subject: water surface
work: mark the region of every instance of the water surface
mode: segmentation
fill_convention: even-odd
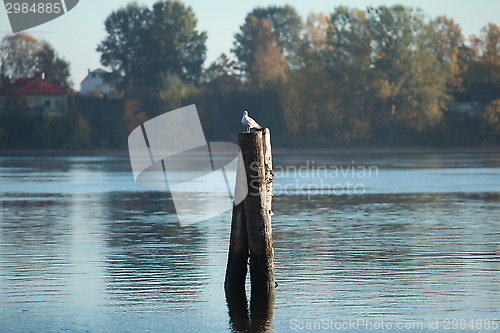
[[[424,323],[424,327],[415,331],[450,332],[452,327],[444,327],[447,320],[500,321],[500,154],[384,154],[362,155],[306,154],[275,154],[274,161],[276,171],[273,226],[277,288],[264,313],[253,309],[251,321],[235,309],[229,313],[223,289],[230,228],[230,211],[210,220],[182,228],[178,224],[173,203],[167,192],[143,190],[135,185],[127,157],[0,157],[0,323],[2,332],[226,332],[241,330],[288,332],[298,330],[303,325],[329,321],[340,323],[352,320]],[[483,330],[471,326],[458,332],[496,332],[500,329]],[[426,327],[431,320],[440,324],[438,330]],[[370,167],[373,173],[364,175],[358,171]]]

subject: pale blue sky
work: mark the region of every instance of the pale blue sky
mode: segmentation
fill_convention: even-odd
[[[205,65],[209,64],[222,52],[229,53],[232,46],[234,34],[238,31],[248,13],[254,8],[259,6],[280,5],[289,4],[296,8],[300,15],[305,19],[310,11],[331,13],[334,8],[341,5],[363,9],[370,6],[401,4],[409,6],[422,8],[425,13],[432,17],[443,15],[453,18],[462,28],[464,35],[478,34],[481,28],[489,22],[500,24],[500,0],[378,0],[374,1],[354,0],[290,0],[286,1],[278,0],[251,0],[247,1],[211,0],[184,0],[184,3],[192,7],[198,19],[199,30],[207,31],[208,35],[207,46],[208,50]],[[72,10],[65,15],[43,25],[24,31],[38,38],[44,39],[51,43],[59,54],[71,64],[71,72],[74,88],[78,90],[81,82],[86,75],[88,69],[94,69],[100,67],[99,54],[95,50],[98,43],[105,37],[104,20],[113,11],[125,5],[131,1],[115,0],[80,0],[79,4]],[[11,32],[5,8],[0,5],[0,38]],[[158,0],[136,0],[140,4],[144,4],[150,7]]]

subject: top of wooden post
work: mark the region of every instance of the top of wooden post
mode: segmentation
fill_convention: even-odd
[[[244,131],[245,132],[241,132],[238,134],[255,134],[261,132],[268,132],[269,130],[269,128],[263,127],[262,128],[254,129],[253,129],[248,132]]]

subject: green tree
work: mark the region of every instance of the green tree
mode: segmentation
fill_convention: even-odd
[[[150,10],[133,2],[125,7],[119,9],[108,16],[104,22],[107,35],[105,39],[98,45],[97,51],[101,53],[101,63],[110,68],[118,75],[123,75],[123,88],[128,86],[141,84],[144,79],[144,64],[140,63],[149,56],[143,44],[148,40],[152,17]]]
[[[421,11],[402,6],[382,7],[368,9],[368,25],[372,38],[371,43],[374,59],[373,66],[378,87],[378,97],[381,103],[382,118],[389,116],[396,124],[420,131],[426,127],[435,125],[441,119],[441,111],[449,97],[446,93],[446,82],[448,77],[439,64],[435,53],[430,50],[428,46],[429,37],[424,15]]]
[[[195,94],[197,91],[196,87],[191,83],[181,80],[178,76],[174,75],[170,75],[166,79],[167,84],[165,89],[160,92],[160,97],[163,102],[163,106],[160,111],[161,113],[169,111],[173,109],[179,108],[183,106],[185,99]]]
[[[88,121],[84,117],[80,115],[75,119],[71,133],[66,143],[68,147],[77,148],[89,148],[91,144],[90,139],[90,132],[91,130]]]
[[[337,134],[334,129],[337,128],[342,118],[339,108],[340,95],[339,91],[322,67],[317,66],[315,67],[309,67],[298,71],[291,76],[283,88],[281,96],[281,103],[287,128],[290,133],[316,134],[321,131],[323,137],[332,138]]]
[[[197,82],[201,76],[206,50],[206,33],[196,31],[197,21],[192,9],[177,1],[167,1],[156,2],[151,9],[131,4],[112,13],[105,21],[107,36],[97,47],[97,51],[101,53],[101,63],[112,68],[114,72],[124,76],[123,86],[145,86],[159,91],[163,89],[169,76],[176,75],[185,81]]]
[[[140,87],[134,87],[134,89],[130,91],[126,97],[126,101],[127,99],[138,100],[140,108],[139,111],[141,112],[145,112],[147,119],[151,119],[166,111],[169,111],[168,106],[170,101],[166,100],[161,97],[162,92],[158,92],[151,88],[144,86]]]
[[[374,109],[379,106],[375,97],[375,74],[373,69],[371,44],[372,40],[372,34],[368,27],[366,15],[363,11],[356,9],[349,9],[345,7],[338,7],[330,17],[330,25],[327,31],[325,46],[322,51],[324,64],[330,76],[335,84],[342,121],[338,126],[337,137],[350,141],[359,137],[367,137],[371,136],[369,127],[370,120],[374,118]]]
[[[34,74],[36,76],[41,76],[43,72],[46,79],[64,89],[68,89],[71,83],[70,79],[70,68],[69,63],[64,60],[58,56],[53,48],[50,44],[46,42],[41,42],[41,48],[37,55],[37,67]]]
[[[197,29],[197,20],[191,7],[186,7],[182,2],[176,1],[159,1],[153,7],[153,24],[152,29],[153,49],[149,50],[156,56],[156,66],[151,70],[158,71],[164,78],[173,74],[188,82],[198,82],[202,73],[202,65],[205,59],[206,49],[206,41],[207,37],[206,32],[199,32]]]
[[[206,83],[228,85],[236,85],[239,77],[239,72],[236,67],[236,62],[228,57],[226,54],[222,53],[205,71],[203,75],[203,81]]]

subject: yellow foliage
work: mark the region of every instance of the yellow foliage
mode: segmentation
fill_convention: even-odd
[[[486,111],[483,115],[483,118],[489,126],[491,126],[496,132],[500,133],[500,99],[496,99],[498,100],[495,100],[487,106]]]
[[[145,112],[139,112],[142,106],[138,100],[132,99],[128,99],[125,101],[122,120],[126,123],[126,127],[129,132],[133,130],[141,124],[148,120]]]
[[[261,19],[261,25],[262,29],[257,35],[255,39],[255,50],[254,57],[251,68],[252,79],[258,86],[262,86],[266,82],[278,80],[285,80],[288,64],[286,60],[283,56],[283,51],[280,45],[279,46],[278,36],[271,31],[272,26],[265,19]]]

